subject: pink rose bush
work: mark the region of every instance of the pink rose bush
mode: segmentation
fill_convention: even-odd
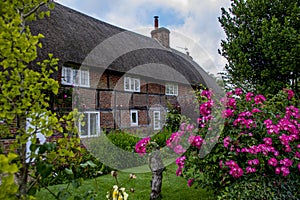
[[[188,185],[191,186],[191,182],[203,188],[207,187],[220,197],[227,198],[229,194],[234,195],[243,195],[247,198],[252,198],[260,192],[260,195],[270,198],[276,198],[274,194],[289,195],[300,197],[299,187],[300,173],[300,123],[299,100],[295,98],[294,93],[290,90],[284,90],[277,95],[271,98],[267,98],[263,95],[250,92],[244,92],[239,88],[234,91],[227,93],[225,98],[221,98],[220,103],[212,99],[213,96],[211,92],[206,90],[200,93],[202,101],[199,106],[199,110],[200,116],[198,120],[198,128],[190,132],[188,139],[190,146],[185,152],[177,147],[178,143],[188,131],[184,131],[175,133],[167,140],[166,145],[170,148],[179,153],[184,153],[176,161],[178,168],[176,174],[185,177],[188,181]],[[209,126],[209,123],[219,119],[224,119],[224,127],[220,135],[213,138],[207,138],[208,133],[214,128]],[[216,145],[211,149],[209,154],[202,158],[199,156],[201,151],[205,151],[205,145],[217,140]],[[212,110],[215,105],[218,109],[223,107],[218,116],[214,116]],[[252,188],[252,190],[243,194],[244,188]],[[231,185],[229,192],[224,189]]]

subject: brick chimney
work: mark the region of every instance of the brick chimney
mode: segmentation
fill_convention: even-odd
[[[170,43],[169,39],[170,31],[167,29],[163,27],[159,28],[158,21],[159,16],[158,18],[158,16],[154,16],[154,30],[151,31],[151,37],[159,41],[161,44],[162,45],[167,48],[170,48]]]

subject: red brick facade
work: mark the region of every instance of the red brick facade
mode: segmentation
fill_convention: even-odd
[[[121,74],[123,73],[108,70],[102,73],[91,69],[89,73],[90,83],[90,87],[75,87],[73,94],[73,108],[77,108],[81,111],[94,111],[99,112],[100,122],[99,122],[101,130],[122,129],[132,132],[133,131],[153,132],[154,127],[153,120],[154,111],[160,111],[160,127],[163,127],[167,110],[167,105],[174,105],[184,106],[189,105],[193,102],[191,86],[178,83],[173,83],[178,85],[178,95],[166,95],[166,90],[165,86],[166,82],[153,79],[153,78],[137,76],[128,76],[136,78],[140,80],[140,91],[136,92],[126,91],[124,87],[124,79],[127,75]],[[137,111],[138,115],[137,116],[138,125],[132,125],[131,118],[131,111]]]

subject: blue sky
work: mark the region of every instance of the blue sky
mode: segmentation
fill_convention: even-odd
[[[169,0],[165,1],[159,0],[76,0],[56,0],[57,2],[98,19],[123,28],[148,36],[150,36],[150,32],[153,28],[153,16],[159,16],[159,26],[168,28],[171,32],[170,38],[171,40],[171,47],[180,51],[185,51],[181,48],[187,47],[190,54],[206,71],[216,74],[217,72],[222,70],[226,62],[226,60],[216,52],[220,47],[221,40],[226,38],[217,18],[221,15],[221,7],[229,8],[230,4],[230,0]]]

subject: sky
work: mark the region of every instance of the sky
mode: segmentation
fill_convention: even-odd
[[[225,34],[218,20],[221,15],[221,7],[228,8],[230,5],[230,0],[55,0],[59,3],[100,20],[131,31],[151,37],[150,33],[153,28],[153,16],[159,16],[159,27],[164,27],[170,30],[170,42],[171,48],[184,52],[188,51],[195,61],[206,71],[215,75],[224,69],[226,62],[225,58],[218,54],[220,47],[221,40],[226,38]]]

